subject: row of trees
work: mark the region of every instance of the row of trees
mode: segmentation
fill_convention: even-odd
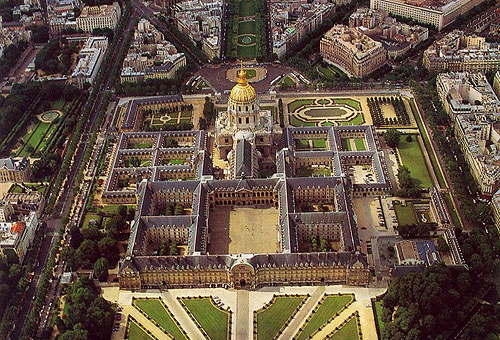
[[[20,43],[10,45],[5,48],[1,57],[0,58],[0,79],[8,75],[8,73],[15,65],[26,48],[27,44],[24,42],[18,42]]]
[[[309,250],[312,252],[327,252],[331,251],[331,249],[330,242],[325,238],[321,236],[319,237],[315,235],[312,235],[310,239]]]
[[[410,124],[410,119],[409,114],[406,109],[403,99],[400,97],[371,97],[367,99],[367,103],[375,126],[385,125],[406,125]],[[396,118],[390,117],[384,117],[381,106],[383,105],[392,105],[394,109],[396,114]]]
[[[167,242],[161,242],[158,247],[156,251],[159,256],[173,255],[177,255],[178,253],[178,246],[176,241],[171,241]]]
[[[176,215],[174,216],[184,215],[184,209],[183,205],[179,203],[167,202],[165,208],[165,215],[169,216]]]

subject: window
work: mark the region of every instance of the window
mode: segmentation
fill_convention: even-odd
[[[249,124],[249,119],[250,118],[246,117],[246,124]]]

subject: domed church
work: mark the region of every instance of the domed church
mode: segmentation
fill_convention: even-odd
[[[245,71],[241,65],[238,75],[237,83],[231,91],[228,102],[227,111],[221,112],[216,119],[216,142],[221,160],[222,159],[228,160],[231,168],[230,178],[245,178],[258,177],[259,161],[263,156],[269,156],[272,142],[273,119],[271,111],[267,110],[260,110],[259,104],[255,89],[248,82]]]

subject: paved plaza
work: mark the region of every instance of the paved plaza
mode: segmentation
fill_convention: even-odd
[[[278,210],[274,208],[259,209],[255,208],[225,207],[217,207],[210,215],[210,241],[209,252],[212,254],[251,254],[274,253],[279,252],[278,231]]]

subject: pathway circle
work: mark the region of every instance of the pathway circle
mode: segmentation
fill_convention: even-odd
[[[60,116],[62,116],[62,112],[59,110],[48,110],[50,111],[46,111],[39,115],[39,120],[45,123],[50,123]]]

